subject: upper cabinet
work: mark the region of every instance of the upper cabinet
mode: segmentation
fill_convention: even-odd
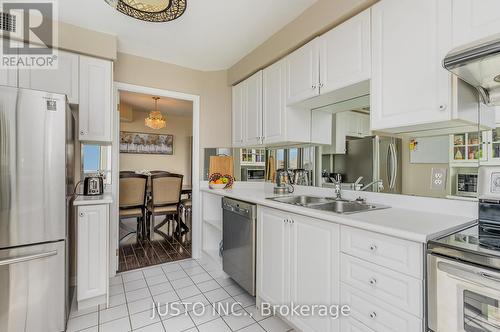
[[[110,143],[112,139],[112,62],[105,60],[84,56],[80,56],[80,60],[79,77],[80,81],[79,88],[79,137],[80,141],[91,142]]]
[[[453,47],[459,47],[467,44],[476,42],[481,39],[500,34],[500,1],[496,0],[453,0]]]
[[[449,72],[442,68],[442,60],[451,47],[451,0],[423,0],[419,1],[407,0],[383,0],[372,6],[372,33],[371,130],[381,130],[450,120],[452,115],[451,94],[451,80]]]
[[[233,147],[240,147],[244,145],[244,138],[243,121],[244,111],[245,89],[245,82],[244,82],[232,87],[232,143]]]
[[[368,9],[333,29],[320,37],[320,90],[321,94],[328,93],[371,78],[370,17],[370,9]]]
[[[79,100],[78,96],[79,94],[79,55],[62,51],[58,51],[58,60],[56,69],[34,69],[32,68],[19,70],[19,86],[23,88],[46,91],[50,92],[63,94],[67,95],[69,103],[74,104],[78,104]]]
[[[304,100],[311,98],[320,94],[319,70],[320,70],[319,56],[320,50],[320,41],[318,37],[289,55],[285,58],[287,71],[287,105],[291,105]]]
[[[262,71],[260,71],[255,74],[245,81],[244,116],[244,121],[243,125],[244,129],[244,142],[246,146],[254,146],[262,143]]]

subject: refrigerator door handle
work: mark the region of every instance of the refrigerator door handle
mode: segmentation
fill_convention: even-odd
[[[57,255],[57,250],[52,250],[54,251],[49,251],[47,252],[29,255],[11,257],[6,259],[0,260],[0,266],[10,265],[12,264],[35,260],[48,257]]]
[[[396,147],[394,143],[391,143],[393,160],[393,164],[392,168],[393,172],[391,187],[391,189],[395,189],[396,185],[396,182],[398,174],[398,168],[397,170],[398,160]]]
[[[392,154],[391,145],[390,143],[388,146],[387,156],[386,171],[386,175],[388,183],[389,189],[392,183],[392,173],[393,175],[392,166],[392,159],[391,152]]]

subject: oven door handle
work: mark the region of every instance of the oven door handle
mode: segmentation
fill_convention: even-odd
[[[452,277],[456,277],[473,283],[484,285],[484,283],[489,281],[500,282],[500,276],[493,275],[482,271],[477,271],[465,268],[455,265],[444,262],[439,262],[437,266],[438,269],[452,276]]]

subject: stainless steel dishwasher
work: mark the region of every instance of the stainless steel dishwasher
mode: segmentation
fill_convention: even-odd
[[[255,297],[256,259],[256,255],[255,251],[256,245],[256,205],[224,197],[222,200],[223,212],[223,246],[222,250],[223,264],[223,270],[237,283],[251,295]]]

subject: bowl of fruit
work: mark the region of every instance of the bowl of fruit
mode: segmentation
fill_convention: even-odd
[[[212,189],[226,189],[231,187],[234,181],[232,176],[228,175],[223,175],[219,173],[213,173],[209,178],[209,188]]]

